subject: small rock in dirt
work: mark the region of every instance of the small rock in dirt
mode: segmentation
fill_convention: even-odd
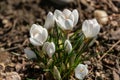
[[[118,30],[112,31],[111,30],[111,35],[110,39],[119,40],[120,40],[120,28],[116,29]]]
[[[5,70],[5,65],[2,63],[0,63],[0,72]]]
[[[0,63],[2,63],[7,64],[11,62],[10,58],[10,54],[6,51],[4,51],[4,50],[0,48]]]
[[[94,13],[95,18],[97,19],[99,23],[103,25],[107,24],[108,20],[108,16],[106,12],[103,10],[95,10]]]
[[[22,68],[22,64],[18,63],[18,65],[17,63],[15,67],[17,72],[21,70]]]
[[[14,72],[8,72],[7,74],[6,72],[5,80],[21,80],[21,78],[18,73]]]
[[[113,70],[113,79],[116,80],[120,80],[120,76]]]
[[[91,65],[91,61],[84,61],[84,64]]]

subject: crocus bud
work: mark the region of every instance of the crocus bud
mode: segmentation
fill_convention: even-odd
[[[76,27],[76,25],[78,21],[79,15],[78,16],[78,12],[75,8],[72,12],[70,10],[66,9],[64,9],[62,13],[60,10],[55,10],[54,14],[57,25],[63,30],[72,30],[75,25]]]
[[[55,20],[54,16],[52,12],[49,12],[45,21],[44,27],[47,29],[49,29],[53,27],[54,27]]]
[[[86,38],[92,38],[96,36],[98,35],[96,34],[98,34],[100,30],[100,26],[97,21],[96,19],[91,19],[93,20],[85,20],[82,25],[82,30]]]
[[[75,77],[81,80],[85,79],[84,78],[88,73],[87,65],[81,64],[79,64],[75,69]]]
[[[36,55],[32,50],[28,49],[24,49],[25,54],[27,55],[28,59],[36,59],[38,57]]]
[[[45,51],[51,59],[52,56],[55,52],[55,45],[52,41],[51,43],[49,42],[45,42],[43,46],[43,51]]]
[[[54,65],[53,71],[53,75],[55,79],[56,80],[62,80],[60,73],[57,67],[55,66]]]
[[[30,30],[30,40],[31,44],[32,44],[36,46],[42,46],[43,44],[47,39],[48,35],[48,32],[45,27],[44,29],[43,27],[39,25],[33,24]]]
[[[66,40],[64,44],[65,50],[66,52],[70,53],[72,50],[72,45],[69,40]]]

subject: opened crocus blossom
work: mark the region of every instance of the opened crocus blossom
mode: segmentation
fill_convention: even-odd
[[[97,34],[98,34],[100,30],[100,26],[97,21],[96,19],[92,19],[90,20],[85,20],[82,25],[82,30],[86,38],[91,38],[97,36]]]
[[[60,10],[55,10],[54,14],[56,21],[57,25],[63,30],[72,30],[75,25],[77,24],[79,16],[78,13],[79,12],[75,9],[71,12],[70,10],[66,9],[64,9],[62,13]]]
[[[82,64],[78,64],[78,65],[75,69],[75,77],[79,79],[83,80],[84,78],[88,73],[87,65]]]
[[[43,45],[43,43],[47,40],[48,34],[47,30],[45,29],[47,28],[43,28],[43,27],[39,25],[33,24],[30,30],[30,40],[31,44],[36,45],[34,46],[39,46]]]
[[[38,57],[36,55],[32,50],[28,49],[24,49],[25,54],[27,55],[28,59],[33,59],[34,57],[34,59]]]
[[[45,51],[51,59],[52,56],[55,52],[55,44],[52,42],[45,42],[43,46],[43,51]]]
[[[52,12],[49,12],[45,21],[44,27],[47,29],[49,29],[53,27],[54,27],[55,20],[54,16]]]
[[[72,45],[69,40],[66,40],[64,44],[65,50],[66,52],[70,53],[72,50]]]

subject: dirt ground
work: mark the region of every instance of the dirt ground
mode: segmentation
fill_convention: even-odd
[[[32,24],[34,23],[38,23],[42,26],[44,22],[47,14],[50,11],[54,12],[55,9],[59,9],[62,10],[66,8],[71,9],[77,9],[79,12],[79,21],[76,27],[76,28],[80,28],[80,26],[85,19],[89,19],[94,18],[94,11],[98,9],[106,11],[108,15],[109,20],[107,24],[103,26],[101,26],[101,30],[96,41],[95,42],[86,52],[83,56],[86,58],[84,62],[86,65],[87,63],[89,67],[89,73],[86,77],[85,80],[120,80],[120,0],[74,0],[74,2],[67,5],[61,6],[55,4],[48,0],[0,0],[0,80],[14,80],[10,77],[14,77],[14,79],[15,80],[20,80],[20,78],[23,80],[30,80],[28,79],[35,80],[50,80],[45,77],[44,77],[38,66],[36,66],[33,62],[28,60],[23,52],[24,48],[28,47],[29,42],[28,37],[29,39],[29,30]]]

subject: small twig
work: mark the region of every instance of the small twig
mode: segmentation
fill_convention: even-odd
[[[16,20],[18,19],[14,20],[13,26],[11,32],[15,29],[16,25],[16,24],[18,20]]]
[[[21,39],[14,41],[9,44],[14,44],[20,42],[21,42],[25,39]],[[2,47],[8,44],[6,43],[4,43],[0,45],[0,47]]]
[[[90,74],[88,75],[92,74],[93,69],[94,68],[90,69],[88,74]]]
[[[4,43],[0,45],[0,47],[5,46],[7,44],[5,43]]]
[[[116,73],[120,74],[118,70],[109,66],[105,65],[103,65],[111,70],[115,71]]]
[[[108,55],[118,59],[120,59],[120,57],[118,56],[117,56],[110,54],[106,54]]]
[[[119,60],[116,60],[116,68],[118,69],[119,75],[120,73],[120,69]],[[119,59],[120,59],[120,58],[119,57]]]
[[[107,52],[102,55],[102,57],[97,61],[101,61],[108,53],[109,52],[118,44],[120,43],[120,40],[116,42]]]
[[[16,47],[9,48],[2,51],[0,51],[0,52],[4,52],[13,50],[21,47],[19,46],[14,46]]]
[[[76,0],[76,1],[78,4],[78,9],[80,18],[80,22],[82,22],[81,18],[82,20],[83,18],[83,14],[81,6],[81,1],[80,0]]]

